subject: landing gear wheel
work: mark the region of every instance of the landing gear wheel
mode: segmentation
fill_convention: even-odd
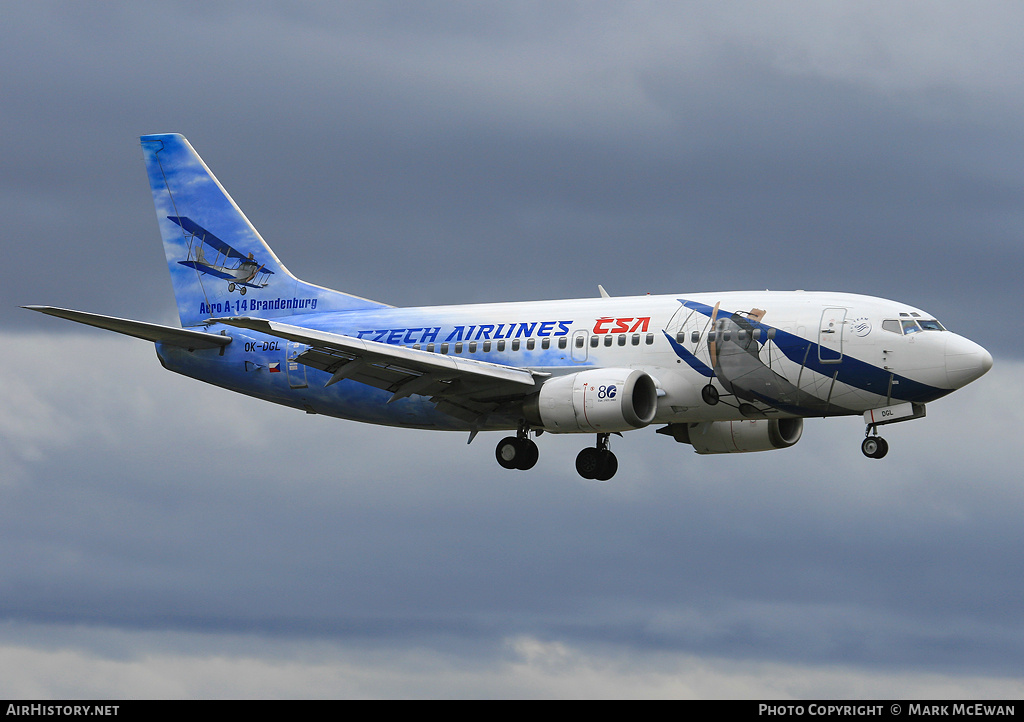
[[[718,390],[710,383],[702,388],[701,393],[702,398],[705,403],[712,406],[716,405],[719,401],[720,396]]]
[[[869,458],[880,459],[884,457],[888,451],[888,444],[883,438],[875,436],[869,436],[862,441],[861,449],[863,454]]]
[[[229,282],[228,287],[229,292],[234,292],[235,288],[235,284],[234,283],[230,283]]]
[[[576,469],[580,476],[586,479],[596,479],[597,470],[600,466],[600,451],[596,448],[589,447],[581,450],[576,459]]]
[[[517,439],[521,447],[521,452],[518,459],[516,468],[520,470],[529,470],[537,463],[539,456],[539,450],[535,442],[529,439]]]
[[[594,478],[598,481],[604,482],[610,480],[616,472],[618,467],[617,459],[611,451],[604,450],[599,452],[602,457],[601,462],[601,468]]]
[[[528,470],[537,463],[539,456],[539,449],[533,441],[527,438],[505,437],[498,444],[495,451],[495,455],[499,465],[506,469]]]
[[[245,294],[246,296],[246,289],[244,286],[239,289],[240,295],[244,296]]]
[[[589,447],[581,450],[576,459],[576,468],[581,477],[601,481],[607,481],[613,477],[617,470],[618,466],[616,456],[609,450]]]
[[[498,444],[495,451],[496,459],[500,466],[506,469],[513,469],[517,468],[517,456],[519,456],[519,440],[515,437],[504,437]]]

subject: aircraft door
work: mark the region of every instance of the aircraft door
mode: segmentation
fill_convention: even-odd
[[[294,343],[290,342],[286,344],[286,371],[288,378],[290,388],[295,389],[307,388],[306,371],[307,367],[296,360],[297,356],[305,350],[305,346],[300,343]]]
[[[841,363],[843,356],[843,338],[847,308],[827,308],[823,311],[820,323],[818,338],[818,358],[821,363]]]

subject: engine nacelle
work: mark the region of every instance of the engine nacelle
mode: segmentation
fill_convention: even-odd
[[[791,447],[800,440],[803,428],[803,418],[784,418],[782,419],[765,419],[706,422],[691,424],[671,424],[658,432],[671,435],[678,442],[691,444],[698,454],[734,453],[762,451]]]
[[[630,430],[645,427],[653,420],[657,410],[657,390],[654,381],[647,373],[636,369],[609,368],[589,370],[552,378],[543,383],[538,394],[524,403],[524,412],[529,422],[548,431],[565,433],[582,432],[605,433]]]

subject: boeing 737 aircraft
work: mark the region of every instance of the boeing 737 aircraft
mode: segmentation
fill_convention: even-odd
[[[166,369],[244,394],[314,413],[383,425],[468,432],[470,443],[480,431],[510,431],[496,446],[496,459],[503,468],[527,470],[539,460],[535,438],[544,432],[593,434],[597,443],[580,451],[575,468],[584,478],[608,480],[618,464],[609,447],[610,435],[650,426],[701,454],[762,451],[791,447],[801,439],[804,418],[863,414],[866,428],[861,451],[870,458],[883,458],[889,446],[877,433],[881,425],[924,417],[926,405],[984,375],[992,366],[992,356],[978,344],[949,331],[931,314],[903,303],[868,296],[825,292],[726,292],[627,297],[601,297],[555,301],[399,308],[300,281],[286,269],[182,135],[143,135],[141,141],[182,329],[47,306],[25,308],[155,342],[158,358]]]

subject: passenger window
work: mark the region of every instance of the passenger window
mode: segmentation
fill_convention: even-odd
[[[455,344],[454,353],[459,354],[461,354],[463,350],[463,343],[461,342],[456,342]]]
[[[608,335],[604,337],[604,346],[609,347],[611,346],[613,342],[613,337],[610,335]]]
[[[567,344],[567,340],[565,336],[558,338],[558,349],[565,349]],[[582,348],[582,343],[579,343],[578,346]],[[582,339],[579,340],[582,342]]]
[[[412,348],[415,350],[420,350],[420,344],[416,343],[418,344],[414,344]]]
[[[640,344],[640,334],[633,334],[631,340],[632,345],[636,346]],[[678,338],[684,334],[677,334],[677,341],[681,343],[683,339]]]
[[[533,338],[529,338],[528,340],[527,338],[526,346],[527,350],[534,350],[535,346],[535,339]]]
[[[597,336],[591,336],[590,341],[590,345],[592,348],[596,348],[599,344],[599,337]]]
[[[434,353],[435,351],[435,344],[433,343],[428,343],[426,350],[430,353]]]
[[[654,334],[649,332],[646,336],[645,341],[646,345],[652,345],[654,342]]]
[[[584,340],[583,336],[577,336],[575,339],[575,347],[578,348],[583,348],[584,346]]]
[[[468,348],[469,353],[476,353],[477,349],[477,342],[474,341],[469,343]]]
[[[449,349],[449,344],[447,343],[443,343],[441,344],[440,353],[443,354],[447,354]]]
[[[489,340],[485,340],[482,345],[482,349],[484,353],[490,352],[491,348],[491,341]]]
[[[542,349],[546,350],[550,348],[550,342],[551,338],[546,337],[542,339],[541,345]]]
[[[621,333],[618,337],[618,345],[621,346],[625,346],[626,344],[626,335]]]
[[[700,339],[700,332],[696,330],[691,332],[691,343],[697,344]]]
[[[518,351],[520,348],[520,340],[518,339],[513,339],[511,343],[511,350],[514,351]]]
[[[497,352],[501,352],[505,351],[505,340],[501,339],[503,340],[498,340],[497,345]]]

